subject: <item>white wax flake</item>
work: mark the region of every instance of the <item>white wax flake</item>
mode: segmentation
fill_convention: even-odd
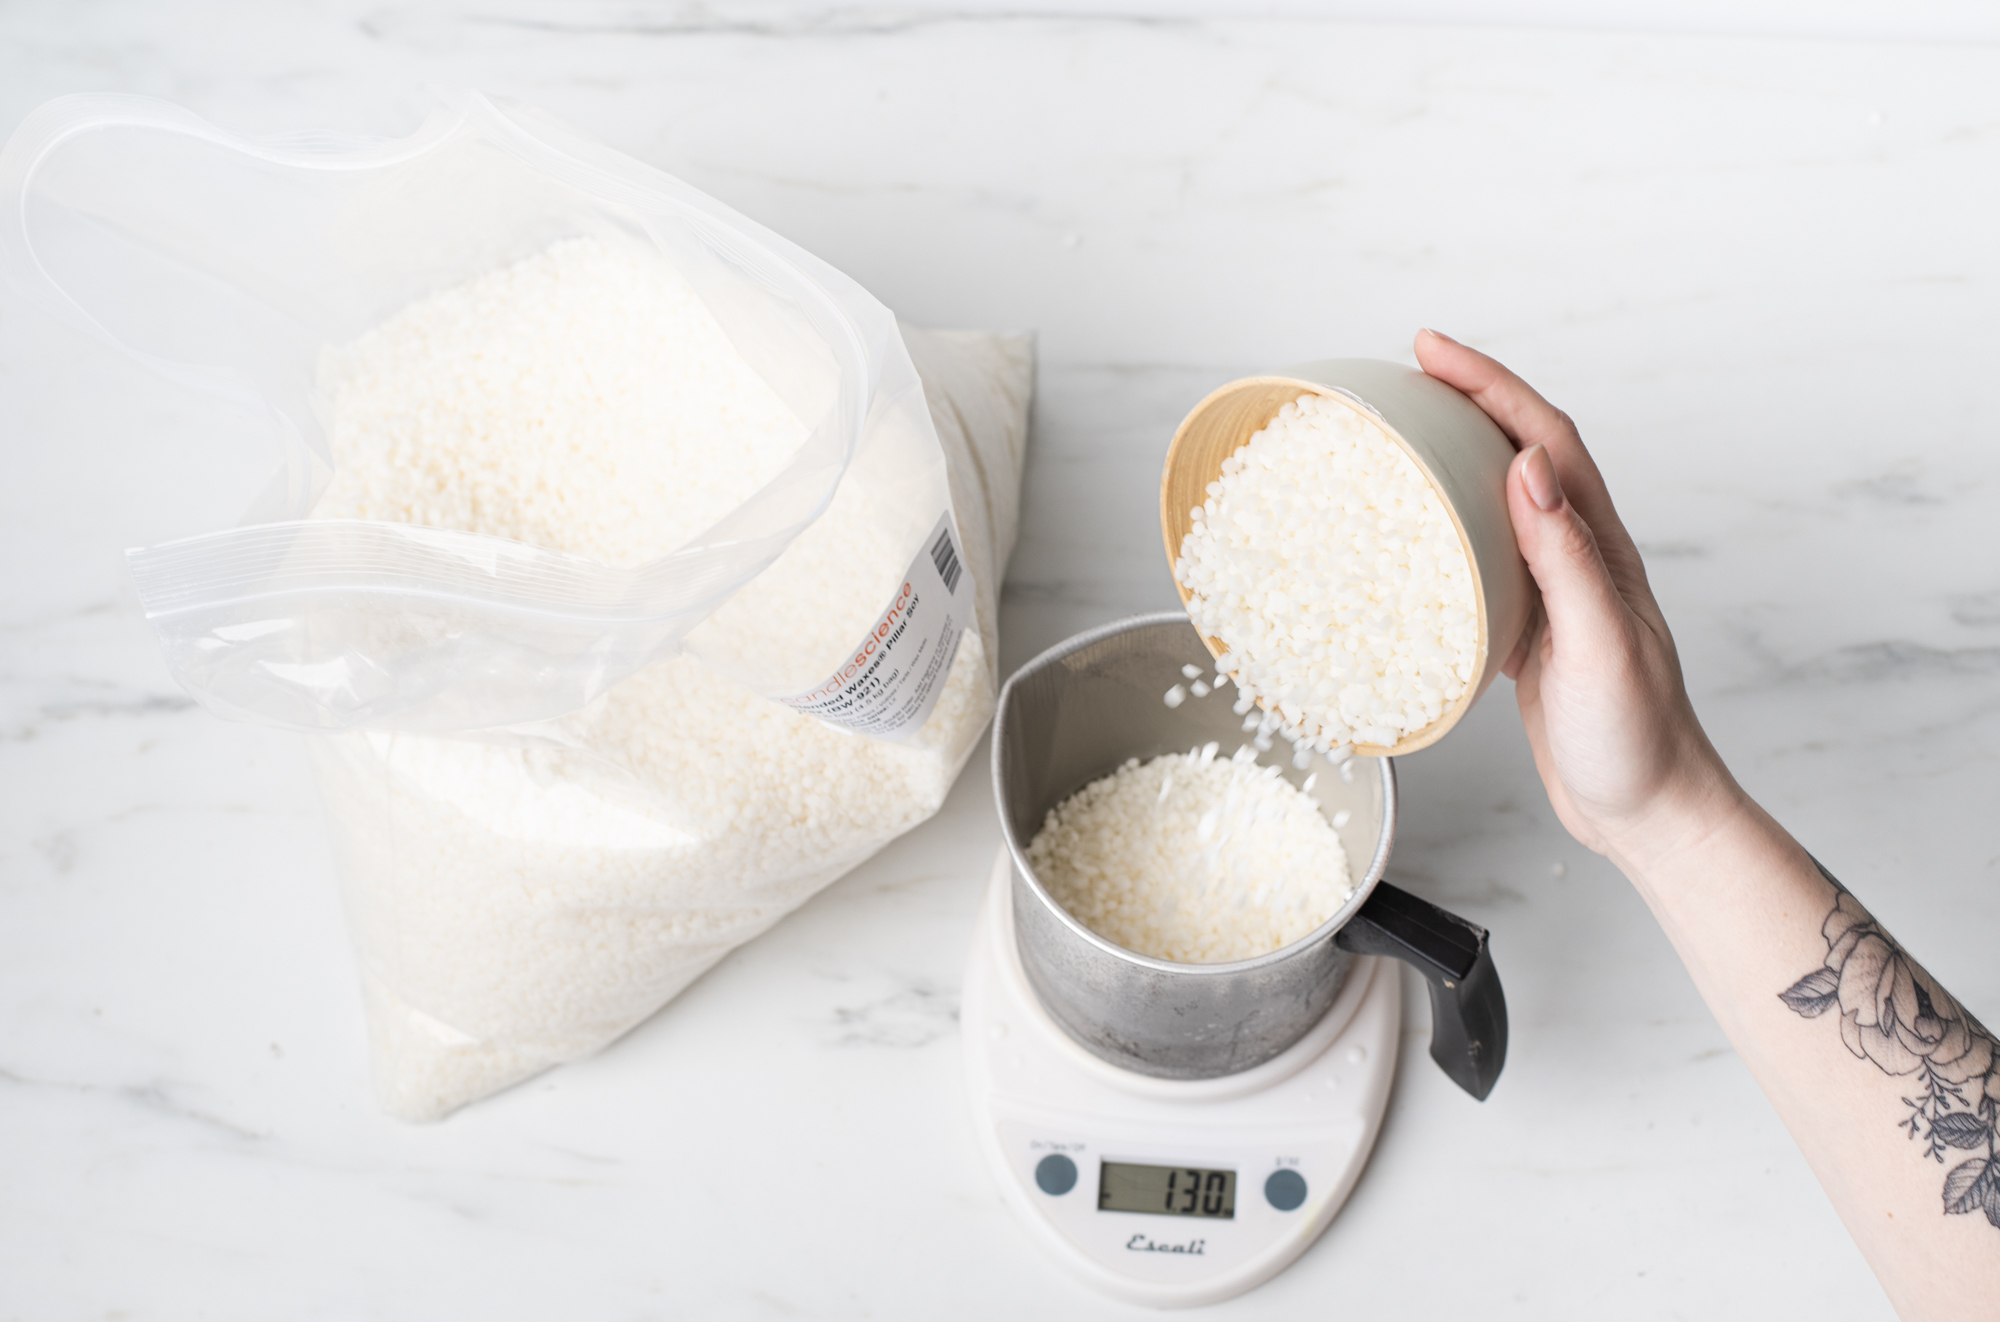
[[[1247,745],[1224,760],[1213,742],[1187,754],[1169,754],[1141,764],[1136,758],[1079,791],[1050,812],[1027,850],[1029,864],[1057,902],[1093,931],[1124,947],[1152,957],[1187,963],[1231,962],[1271,952],[1308,935],[1339,910],[1353,892],[1348,860],[1335,831],[1313,801],[1283,778],[1278,768],[1258,765]]]
[[[1340,762],[1338,769],[1341,780],[1346,783],[1352,783],[1354,776],[1354,764],[1352,760]]]
[[[321,360],[318,387],[326,406],[334,472],[311,515],[402,522],[502,536],[624,567],[665,556],[722,517],[784,469],[806,438],[807,428],[736,349],[692,287],[675,269],[630,249],[575,237],[464,284],[420,299]]]
[[[1307,777],[1302,786],[1303,792],[1310,793],[1316,785],[1317,779],[1317,773],[1313,773]]]
[[[1224,464],[1174,565],[1194,624],[1223,647],[1218,665],[1244,692],[1283,710],[1277,729],[1289,742],[1328,746],[1359,742],[1388,747],[1438,721],[1474,680],[1479,628],[1469,558],[1449,511],[1422,471],[1376,419],[1343,400],[1314,393],[1290,402]]]
[[[1208,696],[1211,692],[1210,685],[1197,678],[1190,686],[1190,692],[1193,697],[1200,698]]]
[[[1304,770],[1310,765],[1312,757],[1311,747],[1301,746],[1295,749],[1292,760],[1292,764],[1295,769]]]
[[[1166,691],[1163,697],[1164,704],[1169,708],[1176,708],[1184,702],[1188,695],[1184,686],[1177,684]]]
[[[425,1120],[606,1045],[740,944],[939,807],[994,704],[978,630],[966,631],[933,716],[904,744],[859,737],[766,699],[690,655],[666,655],[622,680],[588,711],[562,718],[563,737],[512,744],[408,733],[346,732],[312,740],[314,765],[354,912],[377,1082],[387,1108]],[[488,534],[628,568],[664,556],[719,520],[791,464],[809,429],[741,354],[688,281],[641,244],[576,238],[419,299],[320,358],[314,401],[325,422],[334,471],[311,517],[372,520]],[[820,678],[877,617],[911,556],[862,485],[849,481],[770,573],[789,576],[774,611],[787,625],[780,662]]]
[[[1200,679],[1204,672],[1202,668],[1192,664],[1185,664],[1181,669],[1182,676],[1190,680]]]
[[[1332,819],[1332,823],[1336,829],[1344,828],[1352,818],[1351,810],[1341,809],[1335,813]]]

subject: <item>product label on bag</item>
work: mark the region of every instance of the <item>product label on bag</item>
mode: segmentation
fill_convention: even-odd
[[[859,734],[893,740],[904,738],[926,723],[943,689],[964,630],[975,622],[973,583],[964,568],[950,514],[947,510],[912,562],[897,592],[875,624],[832,676],[807,692],[777,699],[798,710]]]

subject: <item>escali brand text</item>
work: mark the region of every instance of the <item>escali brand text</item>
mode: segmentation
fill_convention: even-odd
[[[1133,1235],[1125,1246],[1128,1251],[1200,1255],[1205,1253],[1205,1239],[1195,1239],[1183,1244],[1168,1244],[1155,1242],[1141,1232]]]

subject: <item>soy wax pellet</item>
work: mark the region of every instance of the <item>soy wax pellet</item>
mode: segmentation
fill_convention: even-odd
[[[1030,864],[1053,898],[1093,932],[1139,954],[1186,963],[1219,963],[1254,957],[1302,939],[1334,915],[1353,893],[1348,859],[1338,836],[1316,802],[1284,778],[1278,767],[1258,764],[1254,750],[1244,746],[1225,759],[1213,741],[1184,753],[1127,762],[1112,774],[1092,782],[1052,809],[1026,850]]]
[[[1372,417],[1343,399],[1313,392],[1288,403],[1226,461],[1177,552],[1174,570],[1194,625],[1222,646],[1218,664],[1243,691],[1283,707],[1281,734],[1289,741],[1392,745],[1442,719],[1473,682],[1480,637],[1467,547],[1440,495],[1401,444]]]

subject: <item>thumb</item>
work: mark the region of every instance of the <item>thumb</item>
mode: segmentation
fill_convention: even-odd
[[[1508,500],[1517,543],[1541,592],[1552,639],[1559,648],[1568,639],[1572,646],[1621,627],[1625,605],[1613,582],[1591,528],[1566,498],[1548,450],[1538,443],[1517,455],[1508,476]]]

